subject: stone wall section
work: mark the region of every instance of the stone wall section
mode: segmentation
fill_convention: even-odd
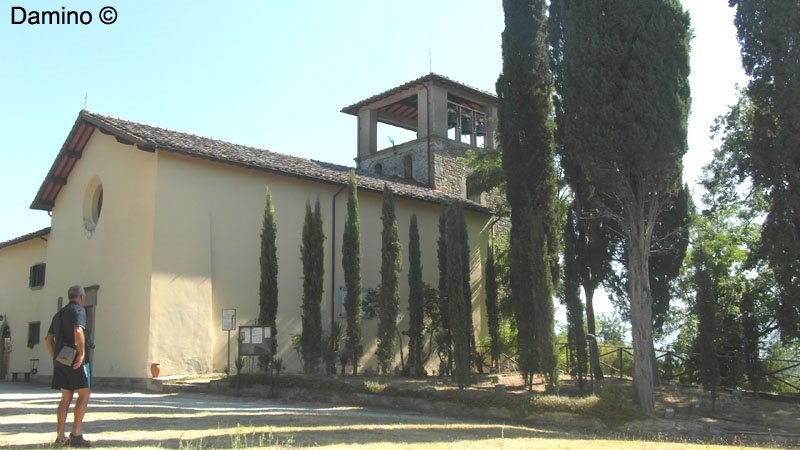
[[[412,160],[412,178],[408,181],[424,185],[428,185],[427,156],[427,138],[422,138],[381,150],[361,160],[361,169],[373,175],[388,179],[396,179],[401,180],[405,179],[405,157],[410,156]],[[378,174],[377,166],[379,163],[382,167],[381,174]]]
[[[445,138],[431,136],[429,142],[428,138],[421,138],[385,149],[360,160],[361,169],[373,175],[388,179],[403,180],[422,185],[429,185],[428,156],[428,144],[433,155],[435,189],[441,191],[467,199],[466,184],[467,166],[461,159],[471,147]],[[405,178],[405,156],[410,156],[412,160],[412,179]],[[378,174],[378,163],[381,168]]]

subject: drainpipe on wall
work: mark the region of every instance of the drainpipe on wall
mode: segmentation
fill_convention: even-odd
[[[498,216],[496,216],[493,221],[489,224],[490,232],[490,245],[492,249],[493,253],[495,249],[494,246],[494,241],[495,231],[494,227],[496,223],[502,219],[502,217]]]

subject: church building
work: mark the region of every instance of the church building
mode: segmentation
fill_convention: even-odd
[[[323,328],[327,331],[332,321],[345,322],[341,241],[347,209],[347,177],[352,169],[357,173],[360,208],[363,288],[379,288],[381,253],[381,193],[385,183],[393,190],[402,251],[398,330],[408,330],[408,233],[411,214],[418,215],[424,282],[438,285],[437,255],[438,223],[443,203],[459,200],[464,206],[469,234],[473,317],[477,337],[487,334],[484,301],[483,269],[491,232],[492,212],[479,193],[468,192],[463,157],[467,151],[494,146],[497,109],[497,97],[432,73],[341,109],[357,118],[358,138],[354,167],[347,167],[178,132],[81,110],[30,206],[51,216],[50,226],[0,244],[0,379],[44,379],[50,377],[52,365],[43,342],[53,314],[67,302],[67,288],[77,283],[85,287],[89,340],[95,345],[91,356],[95,381],[143,383],[150,377],[150,365],[160,363],[162,377],[225,371],[237,356],[237,327],[254,324],[258,316],[260,238],[267,187],[272,193],[277,225],[278,287],[277,352],[288,372],[299,372],[303,365],[290,337],[301,332],[302,265],[299,257],[306,202],[320,200],[325,236],[324,296],[322,303]],[[378,318],[364,319],[361,367],[374,370]],[[377,128],[379,123],[415,132],[415,139],[378,149]]]

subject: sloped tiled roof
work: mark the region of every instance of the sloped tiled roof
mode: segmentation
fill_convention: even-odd
[[[343,108],[341,112],[353,115],[357,115],[360,108],[403,91],[410,89],[418,85],[421,85],[427,82],[433,82],[450,87],[454,87],[469,93],[489,103],[493,104],[497,103],[497,98],[495,95],[455,81],[447,77],[435,73],[431,73],[414,80],[413,80],[391,89],[351,105]]]
[[[52,228],[48,227],[16,238],[4,242],[0,242],[0,249],[12,246],[30,240],[46,236],[50,233],[51,229]]]
[[[165,129],[102,115],[82,110],[72,130],[30,208],[50,210],[61,186],[66,183],[66,178],[80,155],[93,129],[115,136],[118,141],[146,151],[162,151],[200,158],[215,162],[321,182],[346,186],[349,173],[354,168],[293,156]],[[422,186],[383,179],[357,172],[359,188],[378,192],[382,191],[384,183],[388,184],[395,195],[435,203],[450,201],[460,201],[469,209],[489,214],[489,209],[477,203]]]

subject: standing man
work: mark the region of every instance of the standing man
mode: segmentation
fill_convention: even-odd
[[[47,349],[53,360],[53,368],[52,388],[61,390],[61,398],[57,410],[57,445],[69,445],[75,447],[89,447],[90,443],[86,441],[81,433],[81,426],[90,396],[90,388],[91,374],[89,363],[86,359],[86,341],[85,330],[87,322],[84,306],[85,300],[85,292],[82,287],[77,285],[69,288],[68,292],[69,304],[60,310],[53,318],[45,340]],[[71,366],[54,360],[56,356],[65,345],[78,350],[74,360]],[[79,395],[74,408],[74,419],[69,437],[65,435],[66,418],[75,392]]]

